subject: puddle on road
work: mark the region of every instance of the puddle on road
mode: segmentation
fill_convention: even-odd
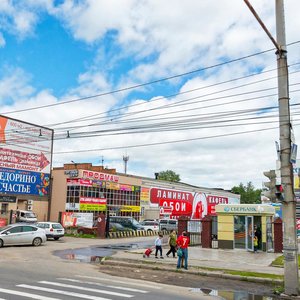
[[[80,262],[89,263],[100,263],[103,257],[110,256],[114,253],[112,249],[96,248],[83,248],[81,249],[70,249],[59,251],[55,251],[54,254],[55,255],[63,259],[71,260],[75,260]]]
[[[55,250],[54,255],[58,256],[63,259],[71,260],[75,260],[80,262],[89,263],[100,263],[102,258],[105,257],[113,255],[117,250],[125,250],[138,249],[145,246],[142,244],[116,244],[114,245],[109,245],[98,247],[92,247],[77,249],[69,249],[60,251],[56,251]]]
[[[221,299],[228,300],[272,300],[276,298],[274,298],[269,296],[265,296],[253,294],[243,291],[222,291],[210,289],[198,288],[194,288],[190,290],[192,292],[199,293],[212,296],[217,296]]]

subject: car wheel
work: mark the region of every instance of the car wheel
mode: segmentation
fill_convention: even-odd
[[[0,239],[0,248],[3,247],[3,240]]]
[[[147,230],[148,233],[152,233],[152,230],[150,229]]]
[[[59,240],[59,237],[54,237],[55,242],[56,241]]]
[[[32,244],[34,245],[32,246],[39,246],[43,243],[42,242],[41,238],[36,238],[34,239]]]

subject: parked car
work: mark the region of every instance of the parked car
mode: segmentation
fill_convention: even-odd
[[[35,225],[40,228],[44,229],[46,234],[47,239],[52,238],[55,240],[57,240],[62,237],[64,236],[65,231],[63,227],[60,223],[54,222],[37,222]]]
[[[174,219],[161,219],[159,223],[159,227],[161,231],[164,230],[169,231],[176,230],[177,232],[178,228],[178,221]]]
[[[137,220],[132,217],[114,216],[110,216],[109,221],[109,222],[118,223],[127,228],[129,228],[135,230],[144,230],[144,228]]]
[[[14,245],[21,245],[30,244],[34,246],[39,246],[47,240],[45,231],[42,229],[34,225],[28,224],[17,223],[15,224],[11,224],[4,227],[0,228],[0,247]]]
[[[22,222],[33,223],[37,222],[37,218],[34,212],[30,211],[22,210],[17,210],[16,213],[16,222]]]
[[[159,222],[157,221],[149,221],[145,220],[140,223],[144,228],[145,231],[150,232],[159,231]]]
[[[92,234],[96,235],[97,233],[97,227],[95,222],[92,227],[88,227],[80,226],[77,228],[77,233],[80,234],[90,234],[94,235]]]
[[[109,231],[115,232],[118,231],[132,231],[132,229],[124,227],[124,226],[118,223],[112,222],[110,222],[109,225]]]

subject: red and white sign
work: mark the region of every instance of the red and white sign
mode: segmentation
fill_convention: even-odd
[[[152,188],[150,192],[151,202],[152,203],[156,203],[161,207],[170,207],[172,211],[172,216],[190,216],[192,211],[192,205],[194,198],[192,193],[188,192],[172,190],[162,189],[156,188]]]
[[[1,116],[0,117],[0,143],[2,147],[0,147],[0,167],[13,169],[47,173],[50,174],[50,169],[52,145],[52,136],[53,130],[42,127],[32,124]]]
[[[112,174],[97,172],[85,170],[83,170],[83,178],[88,178],[96,180],[101,180],[105,181],[118,182],[119,180],[119,176]]]
[[[75,179],[69,179],[68,177],[67,181],[67,185],[70,186],[78,185],[83,186],[92,186],[92,180],[86,179],[77,178]]]
[[[155,188],[151,188],[150,194],[151,204],[161,207],[160,214],[167,214],[169,209],[171,212],[170,218],[177,218],[180,216],[187,216],[193,219],[201,219],[207,215],[216,215],[215,210],[215,206],[218,204],[235,204],[239,203],[239,198],[230,198],[222,196],[208,195],[202,192],[190,193],[192,192]]]
[[[216,205],[219,204],[229,204],[228,198],[226,197],[218,196],[208,195],[207,198],[207,214],[210,215],[216,215],[215,208]]]

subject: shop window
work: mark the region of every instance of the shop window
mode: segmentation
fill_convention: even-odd
[[[1,214],[7,214],[8,212],[8,203],[2,203],[1,206]]]

